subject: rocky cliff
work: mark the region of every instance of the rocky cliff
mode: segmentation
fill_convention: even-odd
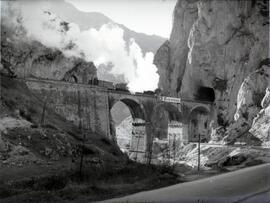
[[[258,122],[262,122],[269,126],[270,122],[267,122],[267,117],[269,117],[266,110],[266,115],[262,116],[263,112],[259,115],[259,113],[262,109],[267,109],[269,104],[267,103],[268,97],[266,93],[265,99],[264,96],[267,88],[270,84],[270,66],[263,66],[263,67],[251,74],[246,78],[242,84],[238,93],[237,100],[237,108],[236,112],[234,116],[234,121],[229,126],[225,135],[224,142],[229,143],[236,141],[238,137],[245,136],[255,135],[255,136],[263,141],[269,140],[268,133],[270,133],[269,128],[264,132],[260,132],[263,134],[255,133],[258,130],[256,126]],[[253,128],[253,133],[248,132],[252,126]],[[258,116],[258,120],[254,118]],[[262,103],[263,97],[264,101]],[[258,121],[263,120],[265,121]]]
[[[264,98],[262,101],[262,108],[261,110],[254,119],[251,129],[249,131],[251,134],[263,141],[263,142],[265,146],[269,146],[270,144],[270,87],[268,87]]]
[[[158,72],[160,76],[159,86],[163,91],[164,93],[172,95],[177,95],[181,88],[181,83],[186,67],[187,57],[189,50],[188,44],[188,40],[189,34],[193,24],[198,16],[197,1],[178,1],[175,7],[174,12],[173,28],[171,34],[170,40],[165,42],[158,50],[155,56],[154,62],[158,68]]]
[[[173,27],[170,39],[162,45],[155,56],[155,64],[157,65],[160,76],[159,87],[163,90],[163,94],[175,96],[180,96],[184,98],[209,101],[214,103],[216,114],[215,122],[216,126],[222,126],[226,128],[234,123],[234,113],[238,115],[241,108],[250,108],[248,116],[245,112],[243,117],[247,117],[248,129],[249,129],[255,116],[261,110],[260,102],[264,96],[267,85],[269,67],[267,66],[269,63],[269,7],[268,2],[264,0],[240,1],[212,0],[206,1],[192,0],[194,1],[179,0],[175,6],[174,15]],[[244,90],[241,86],[245,79],[250,74],[261,68],[264,64],[264,76],[250,76],[256,78],[253,85],[253,92],[250,93],[248,89]],[[243,106],[240,100],[243,100],[245,94],[251,94],[252,99],[248,100],[253,104]]]

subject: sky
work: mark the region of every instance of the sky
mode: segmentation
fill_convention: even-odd
[[[172,22],[173,10],[177,0],[65,0],[71,3],[78,9],[82,11],[89,12],[100,12],[104,14],[110,18],[117,23],[122,24],[135,31],[145,33],[150,35],[155,34],[167,38],[169,38],[172,26]]]

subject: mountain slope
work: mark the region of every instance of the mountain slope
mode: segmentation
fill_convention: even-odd
[[[84,12],[80,11],[71,4],[61,0],[53,2],[50,6],[50,10],[66,21],[75,23],[79,26],[81,30],[87,30],[91,28],[99,29],[103,25],[109,23],[117,24],[121,28],[124,30],[124,37],[125,41],[129,41],[130,38],[134,38],[135,40],[141,48],[144,53],[151,52],[155,53],[156,51],[161,45],[165,40],[164,38],[154,35],[151,36],[146,34],[136,32],[131,30],[125,26],[117,23],[112,20],[103,14],[98,12]]]

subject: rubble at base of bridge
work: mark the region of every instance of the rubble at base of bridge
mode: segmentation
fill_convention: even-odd
[[[262,143],[258,138],[254,137],[251,133],[247,133],[236,140],[234,145],[227,145],[221,141],[223,140],[215,137],[219,133],[221,137],[224,133],[225,129],[216,129],[213,133],[211,142],[205,143],[201,143],[201,157],[200,155],[201,163],[201,168],[205,170],[214,169],[223,171],[226,170],[233,170],[249,166],[270,162],[269,143],[265,142]],[[180,169],[185,172],[191,170],[197,170],[198,162],[198,148],[196,142],[189,143],[187,142],[171,142],[167,139],[161,139],[154,137],[152,146],[151,163],[159,165],[171,165],[177,166],[177,170]],[[129,117],[117,127],[120,140],[124,138],[126,142],[129,142],[128,132],[132,132],[131,126],[132,118]],[[127,152],[132,160],[136,157],[136,161],[143,162],[147,162],[144,153],[131,153]],[[123,127],[130,126],[129,131],[122,131],[128,129]]]
[[[266,162],[270,162],[270,158],[269,149],[265,148],[253,147],[245,147],[225,146],[217,147],[209,145],[201,146],[201,165],[207,168],[212,167],[210,168],[225,169],[231,169],[231,170],[245,167],[260,164]],[[180,161],[182,156],[188,164],[189,162],[191,165],[198,164],[194,161],[198,151],[196,146],[194,149],[190,151],[185,155],[184,154],[179,157]],[[183,155],[184,155],[187,158],[184,158]]]
[[[270,162],[270,157],[269,148],[258,147],[254,146],[231,146],[212,144],[202,144],[200,147],[200,168],[204,170],[214,169],[224,171],[231,170],[235,170],[241,168]],[[161,150],[152,157],[152,163],[157,164],[173,165],[183,167],[187,170],[197,169],[198,165],[198,147],[197,143],[190,143],[182,146],[178,151],[174,153],[170,148],[166,147],[166,143],[161,143],[160,141],[159,146]]]

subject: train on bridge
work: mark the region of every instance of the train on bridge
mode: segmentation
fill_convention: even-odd
[[[99,80],[95,78],[92,82],[92,80],[89,81],[89,84],[104,87],[110,90],[119,91],[127,93],[132,94],[129,90],[127,83],[116,83],[116,84],[112,82],[101,80]],[[141,96],[150,96],[157,97],[160,101],[179,104],[180,102],[181,104],[181,98],[163,96],[162,97],[160,89],[156,89],[155,91],[149,91],[151,90],[140,92],[135,92],[134,95]]]
[[[110,90],[120,91],[125,92],[132,93],[129,90],[127,83],[115,83],[107,81],[96,79],[98,78],[94,78],[94,79],[89,81],[89,84],[92,85],[96,85],[102,87],[104,87]],[[144,91],[142,92],[135,92],[135,95],[150,95],[155,96],[157,95],[157,91]]]

